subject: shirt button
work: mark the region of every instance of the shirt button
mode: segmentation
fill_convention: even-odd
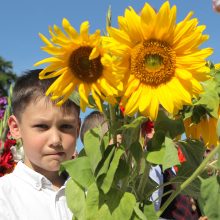
[[[41,185],[39,183],[35,183],[37,184],[35,185],[37,190],[41,190]]]

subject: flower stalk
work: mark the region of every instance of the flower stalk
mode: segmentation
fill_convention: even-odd
[[[144,171],[141,177],[137,192],[138,192],[138,195],[141,201],[142,200],[144,199],[144,190],[147,182],[149,178],[149,173],[150,167],[146,162],[145,165]]]
[[[116,146],[117,142],[117,133],[115,131],[116,125],[115,127],[116,118],[115,113],[115,109],[113,105],[109,104],[110,121],[110,125],[112,129],[113,127],[114,131],[112,131],[112,137],[111,137],[113,141],[113,145],[114,143]]]

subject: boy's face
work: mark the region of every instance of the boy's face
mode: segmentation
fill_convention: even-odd
[[[58,171],[60,166],[61,162],[71,159],[75,151],[76,141],[79,131],[79,117],[75,109],[73,109],[69,112],[65,114],[60,108],[54,105],[50,102],[46,102],[44,97],[38,101],[29,104],[26,108],[22,114],[20,122],[13,115],[9,120],[9,125],[13,135],[17,138],[21,138],[23,143],[24,150],[25,156],[25,164],[31,168],[44,175],[48,172]]]

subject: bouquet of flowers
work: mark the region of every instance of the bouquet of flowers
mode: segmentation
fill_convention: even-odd
[[[9,96],[7,97],[0,97],[0,177],[8,173],[12,172],[18,161],[23,159],[23,148],[21,147],[21,143],[12,138],[7,124],[8,118],[11,112],[11,101],[12,91],[12,87],[11,85],[9,92]]]
[[[108,10],[106,34],[102,36],[100,30],[96,30],[93,34],[89,34],[89,22],[85,21],[80,26],[80,33],[64,18],[62,22],[63,30],[55,25],[49,28],[50,39],[40,33],[45,46],[41,48],[52,56],[40,61],[34,65],[49,64],[40,74],[41,79],[56,77],[55,81],[48,89],[46,94],[51,96],[51,100],[59,100],[56,104],[61,105],[69,98],[78,103],[84,112],[87,107],[99,110],[103,113],[108,124],[108,130],[103,136],[99,126],[86,133],[84,139],[84,147],[77,158],[62,164],[61,170],[66,170],[71,177],[67,183],[66,194],[69,207],[74,214],[74,219],[82,220],[87,219],[158,219],[175,197],[181,193],[191,196],[199,201],[199,205],[202,213],[212,219],[218,219],[219,214],[218,207],[219,171],[220,163],[216,155],[219,151],[219,118],[220,72],[219,67],[206,59],[214,52],[211,48],[199,48],[209,37],[203,34],[206,25],[198,25],[198,19],[192,17],[192,11],[180,22],[176,24],[176,6],[171,6],[167,0],[157,12],[147,2],[138,13],[131,7],[125,9],[124,16],[118,16],[118,28],[111,26],[111,11]],[[163,171],[173,167],[178,170],[175,176],[167,183],[159,185],[149,177],[150,168],[159,164]],[[167,193],[169,197],[156,213],[153,202],[150,198],[153,192],[169,184],[175,184],[175,189]],[[153,130],[151,137],[145,140],[148,130]],[[205,155],[206,149],[210,149],[210,153]],[[117,138],[118,134],[122,137],[119,142]],[[211,174],[206,171],[211,169]]]

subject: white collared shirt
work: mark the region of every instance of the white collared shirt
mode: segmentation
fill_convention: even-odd
[[[67,205],[65,195],[65,186],[63,186],[57,191],[53,190],[51,182],[47,178],[40,174],[34,171],[21,162],[19,162],[12,173],[4,176],[0,178],[0,220],[72,220],[72,214]]]

